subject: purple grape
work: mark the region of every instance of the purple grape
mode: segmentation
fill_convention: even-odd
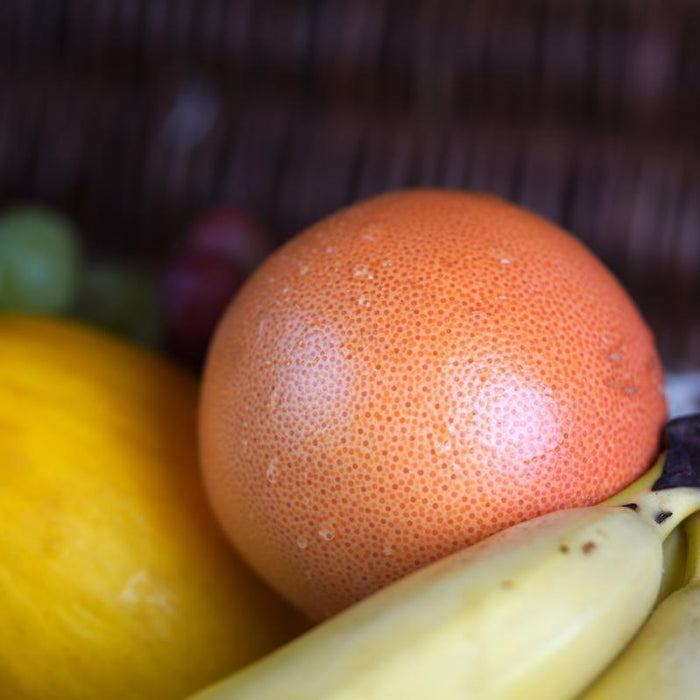
[[[185,251],[183,255],[173,262],[162,278],[161,297],[166,329],[166,347],[175,357],[189,364],[197,366],[202,363],[210,340],[221,316],[229,303],[247,276],[247,270],[239,264],[212,252]]]

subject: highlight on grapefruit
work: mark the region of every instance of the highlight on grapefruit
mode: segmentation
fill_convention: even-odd
[[[518,522],[557,509],[597,503],[624,487],[648,468],[656,456],[666,412],[661,364],[651,333],[630,297],[603,264],[571,235],[538,216],[492,196],[440,190],[405,190],[374,197],[335,213],[290,240],[259,267],[232,302],[219,325],[207,359],[200,400],[200,446],[207,491],[215,513],[238,550],[271,585],[314,619],[323,619],[416,568]]]

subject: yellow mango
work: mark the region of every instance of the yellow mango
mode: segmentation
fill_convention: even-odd
[[[207,506],[197,465],[196,424],[197,383],[195,378],[155,354],[111,336],[68,321],[0,315],[0,697],[15,700],[178,699],[260,657],[300,632],[306,624],[250,571],[224,539]]]

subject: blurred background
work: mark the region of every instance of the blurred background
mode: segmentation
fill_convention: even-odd
[[[406,186],[445,186],[492,191],[545,215],[572,231],[612,269],[638,303],[654,331],[666,365],[673,370],[700,368],[700,4],[695,0],[407,0],[401,3],[384,0],[2,0],[0,7],[0,206],[38,203],[63,213],[75,224],[88,258],[102,257],[160,271],[176,260],[197,222],[222,204],[253,215],[274,245],[342,205],[383,190]]]

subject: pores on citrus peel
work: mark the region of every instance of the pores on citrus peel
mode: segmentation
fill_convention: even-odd
[[[323,619],[414,569],[503,528],[555,509],[592,504],[609,496],[639,476],[655,458],[666,413],[661,366],[652,335],[628,295],[607,269],[576,239],[544,219],[494,197],[455,191],[407,190],[377,196],[337,212],[294,237],[259,267],[230,305],[219,326],[205,366],[200,409],[201,454],[209,499],[229,538],[246,559],[275,588],[313,619]]]

